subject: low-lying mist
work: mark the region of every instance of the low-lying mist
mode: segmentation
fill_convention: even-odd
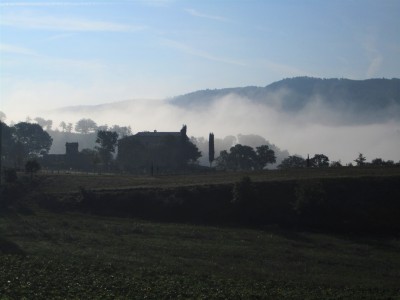
[[[286,112],[274,101],[274,105],[267,105],[263,103],[256,103],[249,99],[231,94],[220,98],[210,103],[194,105],[188,107],[178,106],[167,100],[133,100],[94,106],[71,107],[49,112],[39,111],[30,117],[38,116],[52,120],[55,128],[61,121],[74,123],[82,118],[91,118],[99,125],[110,125],[131,126],[133,134],[140,131],[179,131],[184,123],[188,128],[188,136],[208,138],[208,133],[213,132],[216,138],[223,138],[229,135],[245,135],[252,134],[261,136],[271,143],[283,150],[288,150],[291,155],[296,154],[306,157],[322,153],[328,156],[332,162],[339,160],[343,163],[352,162],[361,152],[365,155],[368,161],[378,157],[396,162],[400,160],[400,122],[395,119],[388,118],[385,122],[375,123],[368,122],[368,115],[365,122],[359,122],[364,117],[344,110],[331,110],[319,99],[310,102],[298,112]],[[348,121],[352,118],[359,120],[353,124]],[[394,107],[395,112],[400,108]]]

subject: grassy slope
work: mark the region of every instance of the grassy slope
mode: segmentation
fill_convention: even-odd
[[[78,191],[80,186],[90,189],[122,189],[142,187],[167,187],[210,184],[218,184],[238,182],[244,176],[249,176],[255,182],[261,181],[303,179],[310,178],[335,178],[339,177],[380,176],[387,176],[400,175],[400,168],[354,168],[327,168],[317,169],[275,170],[255,172],[219,172],[203,174],[193,174],[161,176],[149,177],[151,176],[141,176],[105,174],[59,174],[43,175],[46,185],[42,192],[51,193],[62,193]]]
[[[268,228],[264,230],[150,222],[135,219],[102,217],[76,213],[57,214],[35,208],[32,214],[11,213],[0,215],[0,298],[82,298],[141,298],[219,298],[236,299],[241,298],[302,299],[389,299],[400,298],[400,240],[396,238],[365,237],[361,238],[341,236],[329,234],[291,231]],[[97,189],[121,189],[142,186],[167,186],[234,182],[243,177],[243,173],[220,173],[209,175],[172,176],[155,178],[103,175],[63,175],[41,178],[46,185],[41,192],[74,192],[81,186]],[[311,177],[383,176],[398,175],[398,169],[340,170],[300,170],[288,173],[279,171],[256,173],[250,175],[254,181],[277,180]]]
[[[13,244],[15,253],[16,246],[28,256],[6,254],[0,255],[0,295],[18,298],[51,297],[83,298],[144,297],[157,298],[172,297],[221,297],[234,298],[247,297],[300,298],[307,297],[311,299],[344,297],[351,298],[371,298],[400,296],[398,284],[400,277],[400,241],[393,239],[357,239],[323,234],[299,232],[288,232],[271,229],[262,230],[195,226],[182,224],[167,224],[128,219],[108,218],[77,214],[54,214],[39,211],[33,216],[9,215],[0,219],[0,226],[3,239],[3,252],[7,252],[5,243]]]

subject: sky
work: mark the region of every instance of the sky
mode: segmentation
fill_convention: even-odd
[[[12,1],[0,0],[0,110],[6,113],[8,122],[22,120],[27,116],[36,117],[51,109],[74,105],[91,105],[133,99],[148,99],[151,108],[152,99],[163,99],[202,89],[248,86],[264,86],[284,78],[299,76],[360,79],[373,78],[400,78],[400,0],[339,0],[331,1],[309,0],[209,0],[195,1],[173,0],[61,1]],[[139,124],[130,124],[135,129],[144,127]]]

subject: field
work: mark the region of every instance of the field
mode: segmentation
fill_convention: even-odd
[[[63,193],[77,191],[82,187],[99,190],[110,189],[122,189],[148,187],[173,187],[212,184],[226,184],[235,183],[245,176],[249,176],[254,182],[275,181],[319,178],[377,177],[400,176],[400,168],[354,168],[334,168],[304,169],[276,170],[253,172],[215,172],[199,174],[162,175],[153,177],[149,176],[134,176],[125,174],[112,174],[80,173],[72,174],[64,173],[58,174],[56,173],[43,175],[46,179],[46,183],[43,187],[43,192],[50,193]]]
[[[397,178],[400,173],[398,169],[380,169],[360,170],[354,169],[345,171],[329,170],[324,171],[300,170],[292,172],[274,171],[247,174],[225,173],[155,177],[137,177],[125,175],[94,175],[76,174],[39,176],[33,185],[25,190],[17,206],[5,209],[0,216],[0,299],[119,299],[177,299],[181,298],[214,299],[400,299],[400,240],[397,234],[353,234],[295,228],[284,228],[271,224],[257,227],[234,224],[194,224],[190,222],[171,222],[150,221],[142,218],[106,216],[75,210],[56,211],[43,208],[33,200],[43,195],[66,195],[79,193],[79,186],[102,194],[131,192],[136,189],[171,189],[204,185],[221,185],[232,184],[249,174],[253,182],[278,182],[310,178],[379,178],[383,180]]]

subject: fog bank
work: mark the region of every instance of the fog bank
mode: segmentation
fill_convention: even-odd
[[[203,137],[207,139],[210,132],[214,133],[216,138],[223,138],[228,135],[249,134],[260,135],[283,150],[288,150],[291,154],[298,154],[304,156],[320,153],[327,155],[331,161],[341,160],[343,164],[353,161],[359,153],[363,153],[369,161],[377,157],[396,162],[400,160],[400,121],[390,120],[376,124],[354,125],[341,122],[341,113],[337,111],[331,111],[319,101],[310,102],[304,109],[295,113],[287,113],[276,105],[270,106],[252,101],[246,98],[231,94],[204,105],[185,107],[175,105],[166,100],[133,100],[94,106],[65,108],[54,111],[43,111],[30,112],[31,119],[38,116],[53,120],[54,128],[62,121],[74,123],[82,118],[91,118],[99,125],[107,124],[112,125],[131,126],[133,133],[141,131],[178,131],[185,123],[188,127],[188,136]]]

